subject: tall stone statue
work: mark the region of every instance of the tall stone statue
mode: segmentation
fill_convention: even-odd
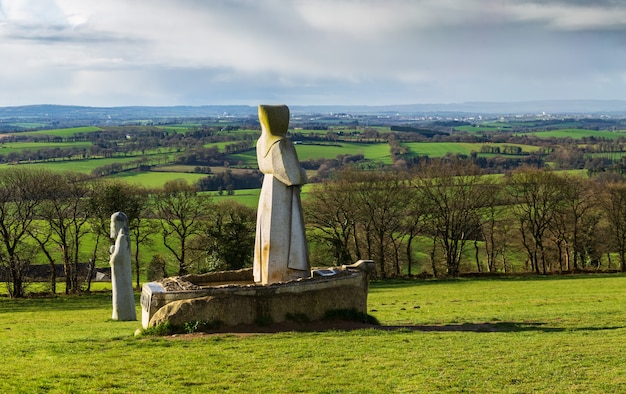
[[[111,238],[115,240],[115,244],[110,247],[110,258],[112,289],[112,307],[113,305],[112,320],[118,320],[129,321],[136,320],[136,312],[134,298],[132,279],[130,239],[129,225],[127,216],[122,212],[116,212],[111,217]]]
[[[261,128],[261,134],[256,146],[258,165],[264,176],[258,207],[253,269],[255,282],[265,284],[287,281],[311,276],[300,196],[301,185],[305,184],[307,180],[305,170],[300,166],[295,148],[292,142],[286,138],[289,121],[289,108],[283,105],[279,106],[260,105],[258,111]]]

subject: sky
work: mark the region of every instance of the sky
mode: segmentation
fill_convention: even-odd
[[[380,105],[580,99],[626,100],[626,0],[297,0],[0,0],[0,106],[51,104],[96,106],[157,105],[249,105],[281,103],[295,105]]]

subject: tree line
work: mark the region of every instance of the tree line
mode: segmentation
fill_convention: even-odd
[[[514,273],[527,272],[541,274],[601,269],[626,271],[626,182],[619,176],[608,174],[590,179],[583,176],[563,174],[534,167],[523,167],[501,175],[486,175],[471,161],[445,158],[422,162],[418,167],[405,171],[363,171],[347,169],[336,172],[332,178],[314,186],[304,201],[306,218],[317,259],[335,261],[339,264],[348,264],[358,259],[369,258],[376,262],[378,278],[389,278],[403,275],[456,276],[466,273]]]
[[[405,171],[378,169],[374,171],[352,166],[330,172],[328,178],[312,187],[303,202],[312,262],[315,266],[349,264],[360,259],[374,259],[378,278],[421,275],[443,277],[474,273],[527,273],[544,274],[590,270],[626,270],[626,183],[621,176],[610,174],[590,178],[531,167],[520,168],[501,175],[486,174],[470,161],[445,158],[421,162],[420,166]],[[0,263],[10,296],[23,297],[28,280],[28,266],[44,262],[51,266],[50,291],[56,292],[55,265],[62,264],[64,268],[65,292],[72,293],[89,290],[91,276],[79,271],[80,262],[89,261],[92,270],[96,262],[108,261],[109,219],[113,212],[124,211],[130,219],[134,270],[138,287],[142,270],[166,275],[164,261],[168,260],[169,274],[182,274],[247,267],[251,265],[256,223],[256,210],[230,201],[216,203],[193,184],[180,179],[168,182],[163,188],[149,189],[119,181],[103,180],[76,173],[57,173],[46,170],[14,167],[0,172]],[[153,255],[147,268],[142,253],[149,242],[162,242],[168,256]]]
[[[238,269],[251,262],[256,218],[254,209],[232,202],[214,203],[209,196],[200,194],[198,187],[181,179],[168,182],[163,188],[153,190],[119,181],[100,180],[78,173],[63,173],[17,167],[0,171],[0,269],[10,297],[23,297],[29,282],[29,265],[44,261],[50,265],[50,292],[55,294],[57,281],[55,265],[63,264],[66,293],[77,293],[89,289],[96,261],[108,261],[110,217],[113,212],[124,211],[129,218],[136,285],[139,286],[143,248],[156,239],[162,240],[178,275],[218,269]],[[162,276],[164,256],[154,255],[150,264],[159,265]],[[89,260],[90,273],[81,272],[79,267]],[[155,267],[149,266],[148,270],[155,273]]]

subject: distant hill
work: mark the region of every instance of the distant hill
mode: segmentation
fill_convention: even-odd
[[[591,114],[589,115],[605,114],[619,116],[626,116],[626,100],[572,100],[556,101],[540,101],[512,102],[505,103],[479,102],[440,104],[421,104],[374,106],[344,105],[309,106],[290,105],[291,113],[296,114],[322,114],[383,115],[405,114],[410,115],[431,115],[436,114],[445,116],[486,114],[490,115],[539,114],[543,113],[576,115]],[[256,117],[257,111],[256,106],[238,105],[176,106],[142,106],[96,107],[56,105],[29,105],[27,106],[0,107],[0,123],[25,122],[43,122],[49,124],[56,121],[65,124],[73,122],[84,124],[102,124],[108,122],[115,123],[140,120],[155,121],[171,118],[242,117]]]
[[[441,104],[419,104],[376,106],[295,106],[291,107],[293,112],[299,111],[313,113],[343,112],[357,114],[442,114],[488,114],[493,115],[500,114],[504,115],[521,114],[540,114],[544,113],[557,114],[605,114],[626,115],[626,100],[546,100],[544,101],[502,102],[476,102]]]
[[[232,115],[236,116],[256,114],[256,108],[249,106],[138,106],[104,107],[67,106],[61,105],[31,105],[27,106],[0,107],[0,118],[12,117],[51,118],[78,118],[127,120],[128,119],[146,119],[176,117],[211,117]]]

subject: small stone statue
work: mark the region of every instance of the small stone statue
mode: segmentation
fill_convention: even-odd
[[[265,284],[287,281],[311,276],[300,196],[301,185],[307,183],[306,173],[299,163],[294,145],[286,136],[289,122],[289,108],[283,105],[279,106],[260,105],[258,110],[261,127],[261,134],[256,146],[258,165],[261,172],[265,174],[258,206],[256,234],[253,270],[255,282]]]
[[[131,257],[129,227],[128,218],[123,212],[116,212],[111,217],[111,238],[115,240],[115,244],[110,247],[110,258],[112,289],[112,304],[113,308],[112,317],[113,320],[131,321],[136,320],[136,313],[132,281]]]

